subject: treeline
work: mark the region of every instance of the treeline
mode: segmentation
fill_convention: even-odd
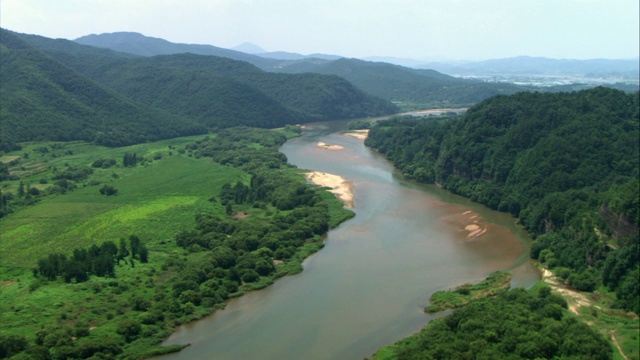
[[[442,121],[409,119],[397,119],[381,122],[370,131],[366,144],[385,154],[404,174],[421,182],[436,183],[450,190],[495,209],[512,213],[536,237],[530,253],[533,258],[539,259],[579,290],[593,291],[601,283],[617,293],[619,307],[638,312],[640,290],[638,285],[639,163],[639,93],[629,94],[607,88],[596,88],[579,92],[554,94],[526,93],[492,98],[470,109],[465,116]]]
[[[491,298],[475,301],[446,317],[432,321],[419,333],[380,350],[375,356],[376,360],[405,359],[523,359],[612,359],[613,350],[605,338],[590,327],[572,317],[564,316],[563,309],[567,309],[567,303],[562,297],[551,293],[550,288],[546,287],[533,294],[523,289],[514,289]]]
[[[64,253],[53,253],[39,260],[37,268],[32,269],[35,277],[44,278],[53,281],[59,277],[63,278],[65,282],[69,283],[73,281],[77,283],[87,281],[91,275],[102,277],[115,277],[115,265],[123,261],[127,261],[133,267],[136,259],[143,263],[148,263],[148,250],[137,236],[131,234],[128,246],[124,238],[120,239],[119,246],[110,241],[106,241],[99,246],[94,244],[89,249],[81,248],[77,248],[73,250],[72,256],[68,258]]]

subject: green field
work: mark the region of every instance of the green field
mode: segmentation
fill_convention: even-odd
[[[101,185],[81,185],[78,189],[63,195],[52,196],[41,201],[35,206],[24,207],[0,222],[2,237],[0,248],[3,266],[29,268],[33,267],[38,259],[54,251],[70,252],[74,248],[102,243],[107,240],[116,241],[120,238],[133,233],[146,240],[153,251],[153,245],[167,242],[178,230],[192,228],[195,213],[216,213],[224,210],[220,204],[209,202],[209,198],[216,194],[224,183],[233,183],[246,177],[241,171],[214,163],[209,159],[197,159],[175,153],[140,167],[129,169],[122,168],[98,170],[91,176],[100,179],[118,189],[118,196],[105,196],[98,193]],[[71,145],[75,155],[57,158],[51,166],[66,163],[80,165],[88,165],[98,158],[121,158],[125,152],[135,152],[149,154],[167,149],[168,145],[180,144],[177,140],[117,149],[110,149],[78,144]],[[112,177],[113,173],[119,174],[117,180]],[[39,173],[36,177],[46,176],[46,173]]]
[[[268,286],[278,277],[300,272],[303,259],[323,247],[314,224],[323,220],[330,228],[353,216],[331,194],[308,184],[299,170],[282,164],[280,169],[264,169],[252,174],[236,166],[222,165],[201,154],[205,147],[221,143],[215,136],[176,139],[121,148],[106,148],[79,142],[26,144],[21,151],[3,156],[0,161],[8,165],[9,174],[20,174],[20,179],[10,178],[2,182],[2,194],[7,200],[7,214],[0,219],[0,358],[13,354],[35,358],[142,358],[165,352],[178,351],[180,347],[158,347],[159,343],[179,324],[197,319],[224,305],[224,299]],[[49,254],[58,253],[71,257],[76,249],[84,249],[110,241],[116,244],[132,235],[136,235],[149,250],[148,263],[131,257],[117,263],[113,277],[92,276],[85,282],[64,282],[61,276],[52,281],[32,273]],[[285,186],[276,196],[312,195],[317,207],[304,206],[282,210],[266,201],[248,203],[236,200],[231,213],[221,200],[223,184],[249,184],[255,175]],[[256,151],[277,158],[277,147],[254,142],[276,138],[268,130],[248,130],[246,139],[237,140],[238,133],[228,133],[240,147],[224,156]],[[233,229],[221,238],[220,233],[197,228],[196,216],[222,222]],[[67,181],[68,190],[60,193],[59,175],[86,168],[94,170],[89,176]],[[216,258],[216,249],[229,252],[232,245],[235,267],[229,268]],[[180,248],[176,243],[177,234],[186,234],[199,244]],[[141,161],[134,167],[123,167],[123,155],[135,153]],[[99,159],[115,159],[117,164],[107,168],[91,166]],[[105,184],[118,190],[116,195],[106,196],[99,191]],[[19,194],[21,188],[39,190],[32,196]],[[312,234],[297,241],[292,232]],[[254,252],[246,249],[257,241],[262,243]],[[199,277],[194,287],[188,282]]]

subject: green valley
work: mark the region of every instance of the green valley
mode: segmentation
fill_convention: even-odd
[[[351,216],[333,196],[307,183],[297,169],[288,166],[276,147],[287,139],[281,132],[235,128],[215,135],[175,139],[111,149],[79,142],[23,144],[23,151],[2,156],[11,175],[22,171],[20,179],[3,181],[3,199],[7,216],[2,219],[0,317],[2,327],[0,347],[2,357],[18,354],[27,358],[89,358],[93,356],[138,358],[179,350],[180,346],[159,348],[157,344],[177,325],[199,318],[224,305],[226,299],[270,285],[277,277],[300,272],[303,259],[323,246],[319,236]],[[60,254],[60,272],[65,273],[72,264],[81,264],[83,248],[94,252],[108,242],[120,245],[113,276],[47,279],[43,274],[46,259],[52,260],[52,254]],[[93,169],[88,176],[65,180],[66,186],[55,180],[57,175],[81,168]],[[133,255],[134,247],[128,245],[134,235],[148,251],[148,259]],[[113,195],[101,194],[100,189],[106,186],[117,189]],[[133,155],[138,161],[125,167],[123,161]],[[25,184],[36,192],[17,190]]]

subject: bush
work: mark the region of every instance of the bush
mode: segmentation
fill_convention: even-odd
[[[116,331],[120,335],[124,336],[126,342],[130,342],[134,340],[140,333],[142,329],[139,323],[126,319],[121,321],[117,324]]]
[[[106,184],[98,191],[103,195],[108,195],[106,196],[116,195],[118,191],[117,189],[109,185],[106,185]]]

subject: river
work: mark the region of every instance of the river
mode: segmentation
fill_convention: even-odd
[[[478,282],[495,270],[510,270],[513,276],[512,286],[528,287],[539,279],[539,275],[528,259],[528,236],[509,215],[493,211],[430,185],[421,185],[403,179],[383,156],[365,147],[362,140],[340,134],[347,122],[308,123],[302,136],[288,141],[281,149],[291,163],[302,169],[309,169],[340,175],[353,183],[355,217],[327,234],[325,248],[305,261],[303,273],[279,279],[274,285],[229,301],[227,307],[202,320],[178,328],[165,344],[192,344],[181,352],[164,356],[159,359],[361,359],[374,353],[378,348],[416,332],[435,316],[423,313],[430,295],[437,290],[448,289],[467,282]],[[316,146],[318,142],[342,146],[343,150],[332,150]],[[482,229],[485,233],[476,237],[469,236],[474,228]]]

